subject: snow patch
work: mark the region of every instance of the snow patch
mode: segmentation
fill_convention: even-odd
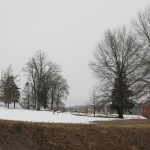
[[[82,116],[72,115],[70,112],[60,113],[57,114],[57,112],[54,113],[49,111],[38,111],[32,110],[14,109],[9,109],[0,107],[0,119],[9,120],[23,121],[38,122],[56,123],[79,123],[86,124],[90,123],[94,121],[106,121],[117,120],[121,120],[118,118],[108,118],[102,117]],[[128,115],[124,115],[125,119],[147,119],[141,116],[129,115]]]

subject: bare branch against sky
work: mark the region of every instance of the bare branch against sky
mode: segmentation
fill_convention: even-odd
[[[27,0],[0,0],[0,53],[1,51],[0,60],[0,72],[6,69],[11,63],[15,74],[21,74],[22,84],[25,83],[24,75],[22,69],[28,60],[37,50],[41,49],[48,55],[48,59],[62,66],[63,75],[68,81],[70,89],[70,95],[67,101],[67,105],[77,105],[84,104],[84,102],[88,101],[88,97],[94,81],[91,71],[88,67],[88,63],[92,58],[93,51],[103,35],[105,29],[112,29],[124,25],[130,25],[130,20],[136,17],[139,10],[143,10],[150,4],[149,0]]]

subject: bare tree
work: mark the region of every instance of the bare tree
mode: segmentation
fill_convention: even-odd
[[[60,66],[59,66],[56,64],[52,63],[49,67],[49,71],[51,75],[50,77],[51,77],[49,81],[51,86],[50,87],[50,94],[51,106],[51,110],[54,110],[54,102],[55,104],[57,97],[56,99],[57,95],[56,94],[59,81],[60,77],[61,77],[61,73]]]
[[[36,106],[39,111],[41,106],[45,108],[48,107],[48,104],[51,103],[51,110],[53,110],[54,102],[56,102],[57,98],[56,99],[58,89],[58,85],[61,86],[58,84],[59,80],[58,79],[61,75],[61,71],[60,66],[59,66],[56,64],[47,60],[47,55],[40,50],[38,51],[37,51],[36,55],[30,58],[23,70],[27,75],[28,81],[30,84],[32,88],[32,100],[34,97],[34,105],[36,109]]]
[[[142,43],[147,48],[150,50],[150,6],[143,12],[139,12],[138,15],[137,19],[132,20],[132,23],[134,28],[137,33],[137,35]]]
[[[39,50],[34,57],[30,58],[26,65],[26,67],[22,70],[25,71],[27,73],[29,80],[32,85],[33,89],[33,94],[35,95],[33,95],[35,99],[35,109],[36,107],[37,105],[37,110],[40,110],[41,100],[41,95],[40,95],[42,91],[42,83],[44,79],[43,79],[45,76],[45,71],[47,68],[47,57],[45,53],[44,53],[40,50]]]
[[[144,58],[145,68],[145,73],[149,74],[150,70],[149,67],[150,69],[150,6],[143,12],[139,12],[138,15],[137,19],[132,20],[132,24],[134,28],[134,29],[136,32],[136,36],[138,37],[139,41],[143,46],[143,50],[146,51],[147,51],[146,57]],[[150,85],[150,76],[147,76],[147,78],[144,78],[143,81],[145,83],[145,87],[149,88],[147,89],[148,93],[149,93]]]
[[[93,109],[93,113],[94,117],[95,117],[97,105],[98,99],[97,101],[96,88],[97,87],[93,86],[93,89],[91,93],[90,100],[90,105],[91,105]]]
[[[62,76],[58,76],[57,81],[56,96],[56,107],[58,108],[56,108],[58,112],[60,106],[63,104],[62,100],[65,99],[67,99],[67,97],[69,94],[69,89],[68,91],[69,87],[66,79],[62,79],[64,78]]]
[[[118,106],[113,109],[117,109],[118,114],[120,118],[123,118],[123,113],[127,110],[125,106],[130,99],[134,100],[139,98],[145,94],[144,91],[146,87],[144,87],[143,81],[149,74],[145,73],[145,67],[143,63],[143,61],[145,58],[146,52],[142,50],[143,46],[142,45],[138,43],[138,40],[134,34],[129,31],[124,27],[121,28],[113,31],[109,30],[105,32],[105,35],[103,39],[98,45],[97,49],[94,54],[94,56],[95,60],[89,64],[96,77],[98,78],[101,83],[102,90],[103,94],[103,98],[108,101],[112,101],[112,91],[115,84],[115,80],[117,79],[117,84],[120,90],[120,91],[116,90],[117,99],[118,103]],[[125,82],[127,81],[128,83],[127,90],[131,90],[133,94],[128,96],[129,97],[123,98],[123,97],[126,91],[124,91],[123,76],[127,77],[126,78]]]

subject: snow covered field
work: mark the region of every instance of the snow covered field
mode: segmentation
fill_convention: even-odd
[[[104,121],[117,120],[121,120],[118,118],[106,118],[94,117],[82,116],[72,115],[72,114],[68,112],[68,113],[58,113],[53,114],[53,112],[47,111],[38,111],[32,110],[14,109],[9,109],[2,107],[0,107],[0,119],[9,120],[29,121],[36,122],[41,122],[58,123],[81,123],[85,124],[89,123],[93,121]],[[145,119],[144,117],[140,116],[128,115],[124,115],[125,119]]]

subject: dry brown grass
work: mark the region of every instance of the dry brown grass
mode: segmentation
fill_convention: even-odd
[[[58,124],[38,123],[20,122],[10,121],[6,121],[0,120],[0,150],[59,150],[116,150],[150,150],[150,120],[120,121],[103,122],[100,124],[91,124],[87,125],[79,124]]]

